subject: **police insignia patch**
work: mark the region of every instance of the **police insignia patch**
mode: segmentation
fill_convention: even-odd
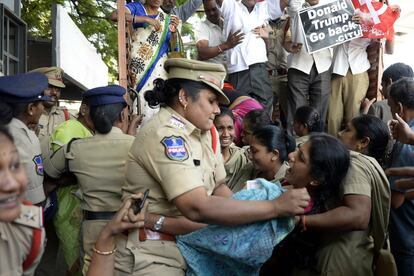
[[[168,158],[172,160],[181,161],[183,161],[189,158],[188,152],[185,146],[185,142],[183,138],[178,136],[170,136],[168,137],[164,137],[161,141],[165,148],[165,153]]]
[[[44,175],[44,171],[43,162],[41,155],[38,155],[33,158],[33,162],[35,163],[35,170],[37,174],[42,176]]]

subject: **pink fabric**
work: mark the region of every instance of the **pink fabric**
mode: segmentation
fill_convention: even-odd
[[[263,109],[263,106],[256,100],[252,98],[243,101],[232,109],[232,112],[234,116],[235,139],[234,141],[237,146],[242,146],[241,135],[243,123],[243,120],[245,116],[248,112],[252,110]]]

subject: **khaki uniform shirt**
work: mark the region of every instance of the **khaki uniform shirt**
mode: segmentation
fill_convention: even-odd
[[[234,178],[236,178],[237,177],[239,172],[249,161],[246,155],[245,150],[238,147],[233,144],[231,145],[230,146],[230,157],[229,159],[224,165],[226,172],[227,175],[226,182],[232,182]]]
[[[69,119],[75,119],[75,117],[68,111],[67,112],[67,113],[69,117],[67,119],[65,114],[64,109],[68,110],[67,109],[64,107],[53,106],[48,114],[46,111],[40,116],[38,127],[39,125],[39,132],[38,136],[40,141],[42,141],[45,137],[49,137],[57,126],[63,122]]]
[[[158,113],[141,129],[130,150],[126,167],[126,178],[123,189],[126,195],[151,189],[148,197],[149,203],[149,212],[174,217],[182,215],[172,202],[173,199],[187,192],[199,187],[204,187],[210,196],[218,183],[224,180],[226,176],[218,138],[216,154],[212,149],[212,137],[209,131],[201,131],[188,121],[183,118],[169,107],[162,107]],[[133,270],[138,271],[151,266],[152,275],[156,275],[156,264],[160,264],[160,269],[171,267],[176,268],[177,273],[170,272],[162,275],[183,275],[186,265],[174,241],[149,241],[141,242],[137,241],[138,236],[136,233],[128,237],[127,247],[133,252],[134,258]]]
[[[121,188],[124,181],[125,169],[125,163],[127,159],[129,149],[135,137],[123,133],[118,127],[112,127],[111,131],[107,134],[102,134],[96,133],[91,137],[76,140],[69,144],[58,149],[50,159],[45,159],[45,171],[52,177],[57,178],[63,173],[67,171],[74,173],[77,178],[82,198],[80,207],[84,210],[97,212],[108,211],[117,211],[122,203],[122,195]],[[86,273],[91,260],[92,252],[92,248],[96,242],[103,227],[106,225],[107,221],[99,220],[87,220],[82,223],[83,246],[85,253],[83,272]],[[121,237],[117,242],[117,246],[118,250],[115,255],[115,269],[129,272],[130,267],[124,264],[123,259],[128,253],[125,247],[125,243],[119,244],[118,242],[122,242]]]
[[[45,234],[42,223],[42,211],[41,207],[22,205],[22,209],[20,217],[13,222],[10,223],[0,222],[0,276],[33,275],[37,265],[39,264],[44,248]],[[40,249],[32,265],[24,272],[23,271],[22,265],[31,251],[32,246],[33,228],[37,228],[42,229],[41,244]]]
[[[270,23],[270,27],[271,27],[274,34],[269,37],[267,45],[268,61],[266,64],[266,69],[268,70],[287,69],[287,57],[289,53],[283,48],[284,38],[284,29],[286,22],[290,18],[286,18],[288,19],[280,20],[277,24],[273,23]]]
[[[28,129],[28,127],[21,121],[19,119],[13,118],[11,122],[7,125],[9,130],[14,139],[14,143],[18,150],[20,157],[21,164],[24,166],[29,182],[26,191],[26,199],[35,204],[37,204],[45,200],[45,196],[43,188],[43,162],[39,140],[33,131]]]
[[[212,145],[212,138],[209,131],[203,132],[169,108],[161,108],[155,117],[141,129],[130,150],[126,171],[126,180],[123,190],[129,193],[144,192],[147,187],[151,191],[149,197],[150,201],[149,212],[170,216],[177,216],[182,215],[171,201],[175,198],[197,187],[204,187],[209,195],[211,195],[217,183],[224,180],[226,175],[221,154],[219,148],[219,144],[217,140],[217,151],[213,154]]]
[[[56,151],[49,161],[45,159],[45,169],[48,175],[54,178],[58,178],[63,172],[70,171],[76,175],[83,199],[81,204],[82,210],[95,211],[117,211],[121,204],[121,189],[124,178],[125,170],[125,164],[129,149],[133,141],[134,137],[123,133],[118,127],[112,127],[112,130],[107,134],[101,134],[97,133],[92,137],[80,139],[74,141]]]
[[[249,180],[253,180],[257,178],[259,173],[254,167],[253,163],[247,163],[240,171],[233,181],[228,183],[229,188],[235,193],[241,190],[246,186],[246,182]],[[281,166],[277,173],[276,172],[274,179],[270,181],[274,183],[275,183],[281,180],[285,177],[286,171],[289,167],[289,164],[285,161]]]

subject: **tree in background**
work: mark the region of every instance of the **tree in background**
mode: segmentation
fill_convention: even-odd
[[[86,37],[96,48],[101,55],[103,60],[109,69],[110,83],[118,79],[117,58],[118,58],[117,31],[116,23],[110,21],[107,18],[113,11],[116,7],[116,0],[21,0],[22,8],[21,12],[23,20],[27,23],[29,35],[34,38],[43,38],[52,39],[52,19],[51,14],[53,3],[60,4],[64,6],[72,19]],[[193,29],[191,24],[183,23],[182,35],[190,35],[194,41]],[[183,3],[187,0],[177,0],[177,6]]]
[[[102,59],[109,68],[110,79],[113,81],[117,78],[117,29],[115,24],[106,18],[116,7],[116,0],[83,0],[79,1],[75,0],[22,0],[22,19],[27,23],[29,35],[35,38],[52,38],[52,25],[51,12],[53,3],[62,4],[67,10],[72,19],[86,37],[96,48],[98,52],[102,55]]]

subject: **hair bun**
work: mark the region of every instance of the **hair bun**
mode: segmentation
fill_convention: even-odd
[[[150,107],[154,108],[158,106],[165,101],[164,92],[166,86],[164,80],[160,78],[158,78],[153,81],[154,88],[151,90],[147,90],[144,94],[144,98],[148,103]]]

